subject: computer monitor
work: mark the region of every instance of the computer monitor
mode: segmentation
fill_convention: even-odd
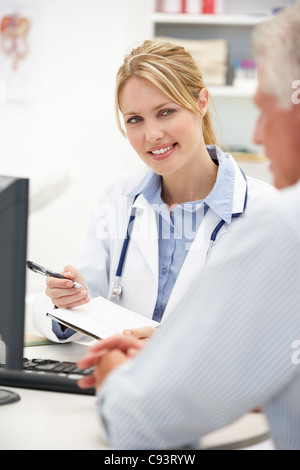
[[[23,357],[24,341],[26,277],[27,225],[28,211],[28,195],[29,181],[25,179],[4,176],[0,176],[0,340],[5,343],[5,357],[2,361],[3,352],[0,343],[0,385],[21,388],[28,388],[70,393],[79,393],[94,395],[94,389],[80,389],[75,379],[59,375],[61,374],[32,372],[28,373],[24,370],[24,361]],[[11,403],[20,399],[18,394],[0,388],[0,405]]]
[[[10,370],[21,370],[23,366],[24,331],[25,311],[26,267],[27,237],[28,197],[29,182],[28,179],[5,176],[0,176],[0,338],[5,344],[5,367]],[[2,346],[2,356],[4,355]]]
[[[27,226],[28,210],[28,196],[29,180],[22,178],[16,178],[4,176],[0,176],[0,340],[0,385],[4,386],[71,393],[81,393],[94,396],[95,392],[94,388],[86,389],[80,389],[75,379],[58,373],[25,372],[23,355],[24,343],[25,309],[26,277]],[[14,392],[0,388],[0,406],[20,400],[19,395]],[[5,356],[3,359],[3,349],[5,349]],[[5,348],[1,347],[4,341]]]

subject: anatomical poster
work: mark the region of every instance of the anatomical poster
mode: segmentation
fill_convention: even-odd
[[[40,13],[40,0],[0,0],[0,102],[4,103],[12,101],[26,101],[34,99],[37,93],[39,78],[39,63],[41,36]]]

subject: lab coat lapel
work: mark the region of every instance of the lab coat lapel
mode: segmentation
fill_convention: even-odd
[[[150,206],[142,194],[140,195],[133,205],[136,215],[132,229],[131,236],[131,242],[133,246],[138,248],[142,254],[146,262],[149,266],[155,278],[156,282],[158,282],[158,234],[155,211]]]
[[[183,264],[175,284],[166,309],[163,318],[163,320],[170,314],[177,304],[180,299],[186,294],[188,294],[189,287],[193,281],[200,273],[204,267],[206,260],[206,255],[209,247],[211,234],[221,219],[218,215],[209,209],[197,232],[193,242]],[[219,234],[227,229],[223,226]]]

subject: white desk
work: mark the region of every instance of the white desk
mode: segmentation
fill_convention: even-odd
[[[96,407],[96,398],[92,396],[79,395],[4,387],[0,387],[15,391],[22,398],[19,402],[7,405],[0,406],[0,450],[57,450],[61,449],[72,450],[101,450],[110,448],[101,440],[101,426],[97,416]],[[261,438],[269,430],[263,414],[249,413],[233,424],[207,436],[202,441],[205,448],[218,447],[228,445],[239,448],[242,442],[244,447],[259,441],[256,448],[273,449],[272,442]],[[75,362],[86,353],[86,346],[69,343],[70,344],[25,348],[24,355],[29,358],[48,358]]]
[[[20,395],[21,400],[16,403],[0,406],[0,449],[15,450],[39,450],[43,449],[48,450],[62,449],[77,450],[83,449],[92,450],[106,449],[108,448],[101,439],[101,430],[96,411],[96,397],[90,396],[5,387],[0,386],[0,388],[12,390]],[[63,345],[44,346],[25,348],[24,355],[29,358],[48,358],[75,362],[86,353],[86,347],[78,344],[65,344]]]

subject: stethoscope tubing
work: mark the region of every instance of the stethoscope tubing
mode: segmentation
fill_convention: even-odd
[[[119,300],[122,293],[121,279],[124,266],[130,240],[130,233],[132,230],[134,220],[136,216],[134,207],[132,207],[131,212],[129,219],[125,238],[123,244],[118,265],[113,283],[111,298]],[[219,232],[225,223],[226,222],[222,219],[217,225],[211,234],[209,247],[206,255],[206,259],[210,256],[213,246]],[[245,174],[241,168],[240,170],[246,182],[246,190],[244,204],[242,212],[232,214],[232,218],[239,218],[245,211],[247,206],[248,196],[248,187],[247,178]],[[137,194],[134,199],[132,205],[133,206],[139,194]]]

